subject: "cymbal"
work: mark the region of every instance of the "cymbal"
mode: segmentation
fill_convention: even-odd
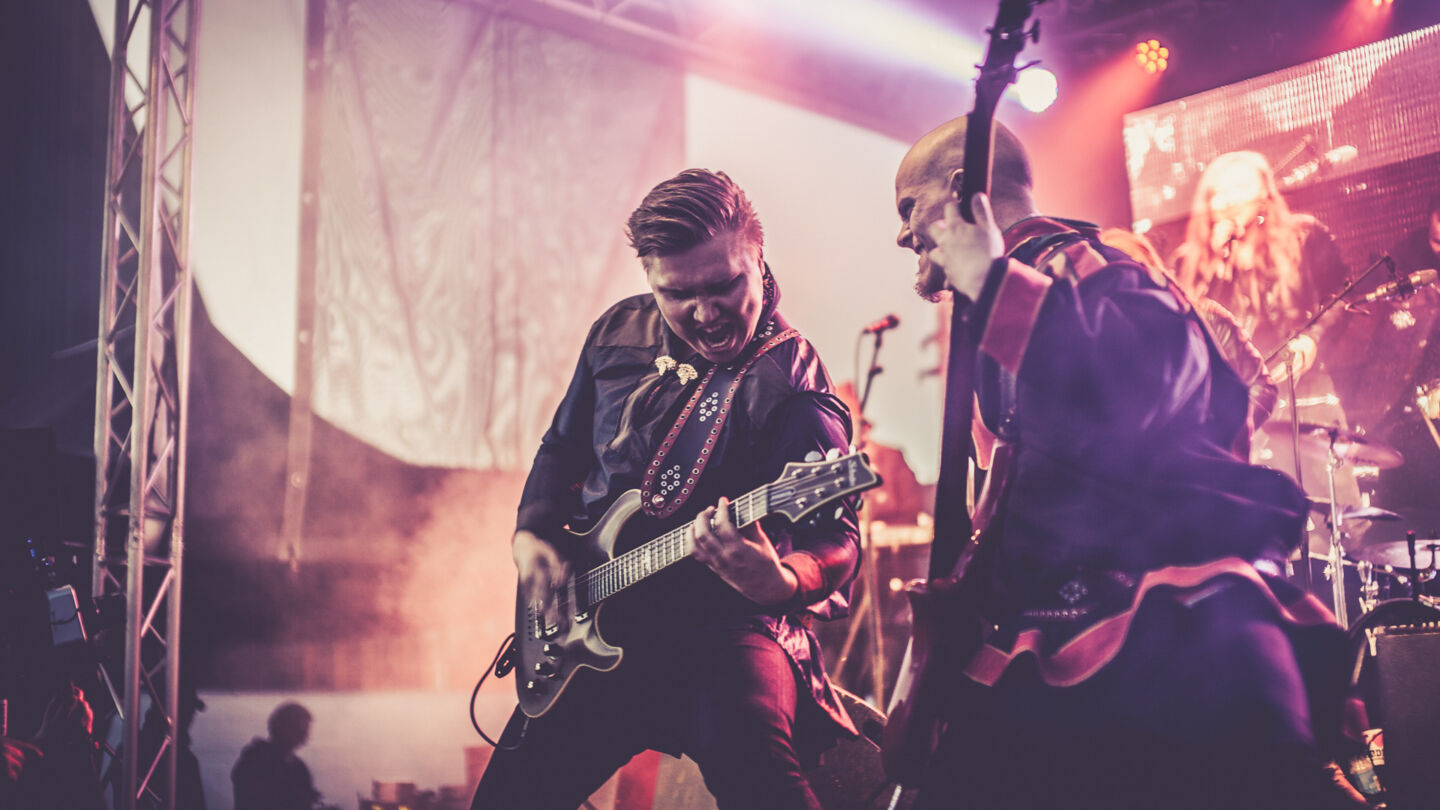
[[[1398,521],[1403,519],[1402,515],[1396,512],[1371,506],[1347,505],[1341,507],[1340,516],[1342,521],[1358,520],[1377,521]],[[1310,511],[1329,517],[1331,509],[1331,502],[1323,499],[1308,499]]]
[[[1405,458],[1399,451],[1380,441],[1361,434],[1332,426],[1302,421],[1299,425],[1301,455],[1327,460],[1333,445],[1336,459],[1355,465],[1372,466],[1381,469],[1391,469],[1402,464]],[[1290,423],[1282,421],[1267,422],[1261,429],[1269,436],[1271,442],[1291,440],[1292,430]]]
[[[1367,561],[1380,565],[1387,565],[1397,569],[1407,569],[1411,566],[1407,541],[1402,540],[1373,544],[1357,548],[1347,552],[1353,558]],[[1440,538],[1417,538],[1415,542],[1416,554],[1416,564],[1423,569],[1434,567],[1440,554]]]
[[[1351,506],[1342,508],[1341,513],[1341,520],[1359,520],[1393,522],[1403,520],[1402,516],[1398,513],[1372,506]]]

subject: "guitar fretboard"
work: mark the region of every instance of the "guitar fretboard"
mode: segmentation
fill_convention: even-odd
[[[588,609],[628,587],[688,557],[694,550],[690,524],[687,523],[614,558],[576,577],[575,583],[577,599]],[[767,484],[735,499],[728,507],[731,520],[738,528],[759,520],[769,514],[769,495],[774,484]]]

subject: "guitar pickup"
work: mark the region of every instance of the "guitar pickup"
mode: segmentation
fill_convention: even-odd
[[[533,638],[547,641],[558,636],[559,632],[559,623],[548,623],[545,619],[544,611],[538,610],[538,606],[533,606],[529,609],[531,614],[530,621]]]

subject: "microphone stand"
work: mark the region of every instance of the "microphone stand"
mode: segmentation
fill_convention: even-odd
[[[1288,371],[1288,386],[1290,397],[1292,454],[1294,461],[1294,471],[1296,483],[1303,490],[1297,387],[1298,364],[1290,344],[1345,298],[1355,287],[1383,264],[1388,266],[1391,272],[1395,272],[1395,262],[1387,252],[1380,257],[1321,306],[1314,315],[1284,340],[1264,360],[1264,365],[1267,369],[1273,360],[1280,356]],[[1312,589],[1308,528],[1302,540],[1300,581],[1302,587],[1307,593]],[[1338,505],[1334,503],[1333,479],[1331,488],[1332,532],[1340,530],[1334,522],[1338,512]],[[1331,563],[1335,562],[1334,546],[1339,546],[1338,537],[1332,537]],[[1344,574],[1337,566],[1333,575],[1338,578]],[[1342,603],[1336,606],[1342,616],[1344,609]],[[1308,506],[1305,520],[1309,522]]]
[[[877,708],[886,706],[883,619],[879,590],[878,555],[871,532],[872,524],[868,499],[862,499],[859,515],[859,537],[861,553],[861,576],[863,592],[855,613],[856,621],[852,621],[839,657],[840,667],[844,665],[861,625],[867,626],[870,639],[870,668],[873,699]],[[862,332],[856,343],[855,364],[856,395],[858,401],[856,419],[857,449],[863,451],[866,445],[864,412],[876,377],[884,371],[878,363],[879,352],[883,344],[883,328],[872,332]],[[861,342],[866,334],[871,334],[874,338],[868,367],[862,378],[859,365]]]

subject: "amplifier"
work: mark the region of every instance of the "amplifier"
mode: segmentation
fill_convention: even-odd
[[[1440,628],[1394,626],[1377,628],[1375,635],[1375,667],[1378,678],[1378,698],[1384,733],[1384,765],[1382,781],[1391,807],[1400,810],[1431,807],[1440,795],[1440,737],[1440,691],[1437,687],[1437,675],[1440,671]]]

